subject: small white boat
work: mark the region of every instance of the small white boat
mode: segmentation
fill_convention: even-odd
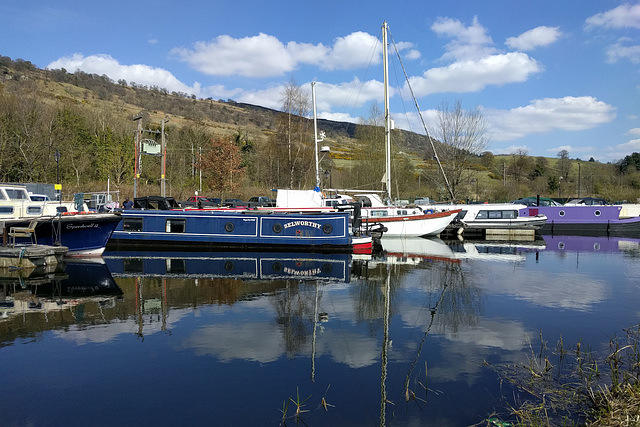
[[[456,229],[460,232],[467,230],[481,231],[486,230],[539,230],[544,226],[547,220],[546,216],[542,214],[532,216],[528,216],[528,209],[526,205],[520,204],[502,203],[504,204],[458,204],[436,205],[426,205],[420,206],[424,209],[430,208],[451,209],[460,209],[459,213],[452,223],[452,228]]]
[[[439,235],[452,222],[461,209],[450,209],[446,208],[434,209],[424,209],[419,206],[386,206],[377,194],[364,194],[354,196],[362,205],[362,222],[370,226],[374,224],[382,224],[386,229],[382,237],[427,237]]]

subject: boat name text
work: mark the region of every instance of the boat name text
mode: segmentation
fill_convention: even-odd
[[[300,220],[298,221],[294,221],[287,223],[284,224],[284,228],[287,229],[291,227],[302,226],[313,227],[311,228],[321,229],[321,224],[310,221]]]

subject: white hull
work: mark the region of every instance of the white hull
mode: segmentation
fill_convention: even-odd
[[[453,261],[457,258],[451,248],[441,240],[436,238],[416,238],[388,237],[381,242],[383,249],[387,252],[387,256],[394,256],[398,258],[432,259],[439,260]]]
[[[459,211],[449,211],[431,214],[419,215],[398,216],[370,217],[368,215],[367,209],[363,209],[363,220],[371,224],[378,223],[383,225],[388,229],[383,234],[383,239],[387,237],[420,237],[437,236],[448,226],[455,217]]]
[[[540,218],[538,217],[520,217],[512,219],[498,219],[492,220],[488,219],[484,220],[472,220],[468,221],[464,220],[461,221],[465,229],[525,229],[538,230],[545,225],[547,219],[545,215]]]

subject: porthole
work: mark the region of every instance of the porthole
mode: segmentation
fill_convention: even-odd
[[[225,230],[230,233],[234,231],[234,224],[230,222],[227,222],[225,225]]]
[[[563,217],[565,216],[565,212],[564,210],[560,210],[559,212],[559,216]]]
[[[595,216],[598,217],[601,215],[601,211],[600,210],[596,210],[594,213]]]
[[[283,228],[282,229],[282,224],[278,223],[275,223],[272,227],[273,232],[277,234],[281,233]]]
[[[325,274],[331,274],[333,271],[333,265],[332,265],[328,263],[324,263],[322,267],[322,272]]]
[[[280,273],[282,270],[282,265],[279,261],[273,263],[272,268],[274,273]]]
[[[333,227],[331,224],[327,223],[325,224],[324,224],[322,228],[324,233],[327,234],[331,234],[333,231]]]
[[[227,261],[224,266],[225,271],[228,272],[232,272],[234,269],[234,263],[231,261]]]
[[[601,247],[600,244],[601,243],[594,243],[594,246],[593,247],[595,251],[599,251]]]
[[[565,243],[563,242],[559,242],[558,245],[558,249],[563,250],[564,250],[565,246]]]

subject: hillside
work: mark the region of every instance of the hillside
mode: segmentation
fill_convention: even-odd
[[[5,181],[24,182],[54,182],[59,178],[68,192],[102,190],[107,179],[125,194],[131,195],[134,133],[137,125],[132,118],[142,113],[144,128],[157,133],[162,119],[167,120],[168,152],[167,174],[172,195],[180,198],[201,187],[207,193],[207,181],[201,184],[196,166],[197,155],[212,137],[232,136],[243,151],[245,170],[242,187],[234,191],[234,196],[248,197],[257,193],[268,194],[272,188],[307,188],[314,183],[311,119],[299,118],[299,145],[295,153],[299,162],[290,169],[297,176],[294,185],[282,175],[282,164],[287,155],[283,150],[282,134],[281,111],[228,100],[198,99],[191,95],[124,81],[114,82],[107,77],[63,70],[40,70],[27,61],[0,57],[0,148],[3,153],[0,163],[0,178]],[[618,165],[606,165],[574,159],[563,159],[565,166],[559,167],[557,158],[532,158],[523,153],[496,157],[489,152],[465,160],[464,172],[455,177],[459,198],[475,200],[507,200],[534,194],[562,197],[590,194],[616,200],[637,198],[640,185],[636,166],[621,173]],[[365,126],[319,119],[317,127],[328,135],[323,144],[332,147],[322,166],[331,173],[326,185],[343,188],[369,181],[371,188],[379,188],[379,166],[374,173],[357,170],[358,156],[367,150],[357,138]],[[426,136],[396,129],[393,137],[397,152],[407,161],[396,193],[403,198],[426,196],[441,200],[447,197],[436,166],[426,150]],[[145,156],[140,193],[158,194],[160,161]],[[61,151],[60,177],[56,177],[55,150]]]

